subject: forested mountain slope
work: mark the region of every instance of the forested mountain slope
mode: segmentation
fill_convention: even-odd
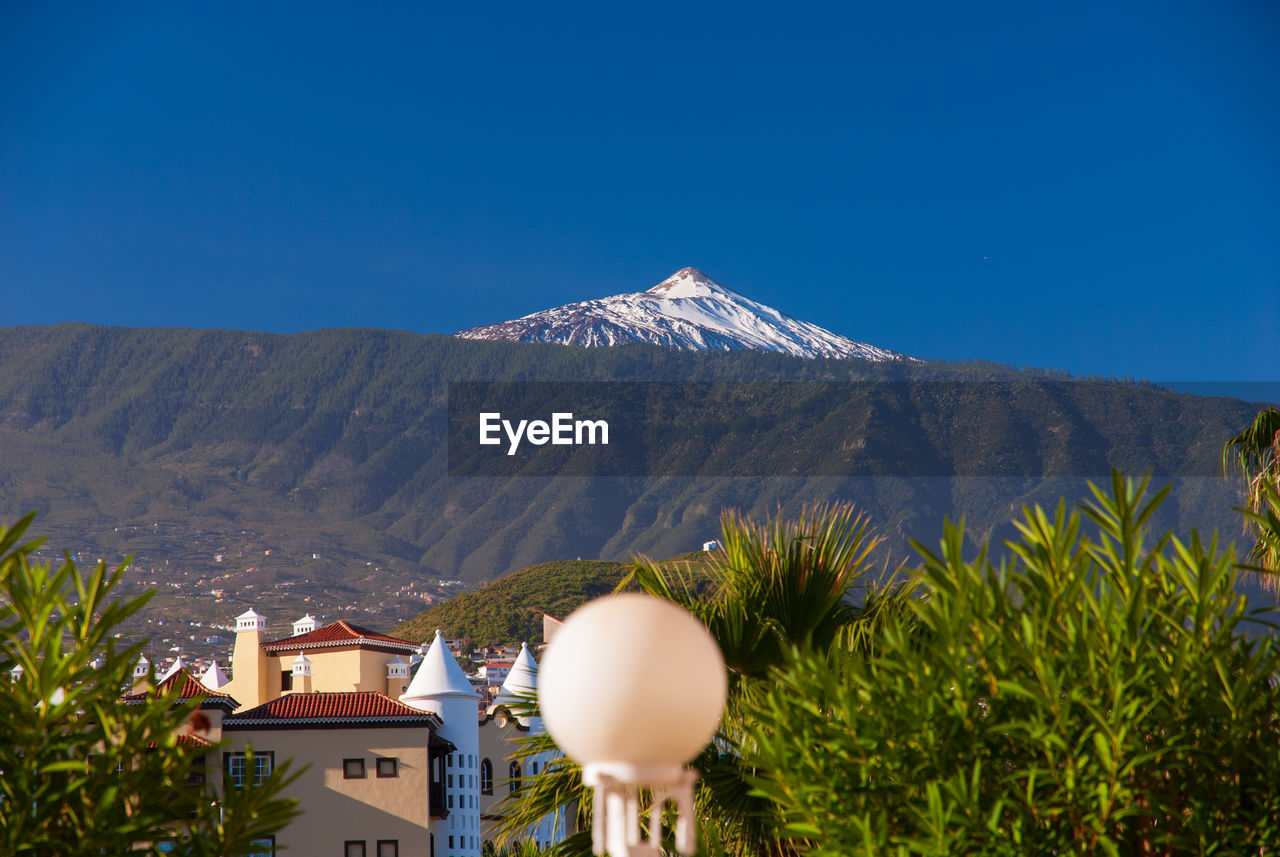
[[[479,582],[543,561],[571,558],[626,560],[635,552],[666,557],[696,548],[718,531],[717,516],[729,506],[757,515],[821,499],[852,499],[864,506],[887,537],[889,563],[907,556],[906,536],[935,539],[942,516],[965,514],[975,535],[997,534],[1016,503],[1083,492],[1081,480],[1034,480],[1026,472],[1106,473],[1108,460],[1153,462],[1164,472],[1211,472],[1222,441],[1250,419],[1257,407],[1237,400],[1201,398],[1118,382],[1065,384],[999,367],[809,360],[752,352],[690,353],[643,345],[596,349],[481,341],[381,330],[341,329],[287,335],[215,330],[114,328],[67,324],[0,329],[0,515],[10,519],[34,507],[43,512],[35,531],[52,533],[59,547],[104,555],[138,549],[130,536],[139,526],[175,522],[204,531],[266,533],[315,555],[389,564],[421,576]],[[465,478],[448,475],[446,384],[456,380],[905,381],[860,392],[856,400],[777,395],[718,438],[714,457],[760,463],[753,477]],[[1167,506],[1168,522],[1234,527],[1217,482],[1198,479]],[[1013,461],[1009,476],[956,479],[938,473],[1001,473]],[[1003,378],[1034,382],[1002,392],[986,383]],[[186,550],[181,529],[155,552]],[[923,460],[932,477],[896,478]],[[797,449],[813,471],[770,470],[794,463]],[[729,414],[743,405],[727,398],[705,404]],[[306,573],[341,576],[349,565],[338,563]],[[679,464],[656,459],[654,473],[681,473]]]

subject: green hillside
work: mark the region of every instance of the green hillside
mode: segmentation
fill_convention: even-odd
[[[1074,383],[999,366],[811,361],[757,352],[694,353],[644,346],[598,349],[477,341],[393,331],[350,329],[281,334],[215,330],[114,328],[66,324],[0,329],[0,519],[40,509],[35,531],[50,535],[49,549],[115,562],[136,553],[136,583],[160,589],[168,618],[224,623],[247,606],[266,608],[290,598],[272,623],[291,621],[303,610],[335,618],[360,608],[373,627],[389,627],[413,616],[423,597],[458,591],[440,580],[472,586],[563,556],[624,563],[633,555],[676,556],[715,536],[721,511],[794,514],[805,502],[850,500],[858,504],[886,537],[884,562],[908,559],[908,537],[934,540],[944,516],[965,517],[974,539],[1005,536],[1011,510],[1023,503],[1085,496],[1083,478],[1032,479],[1017,473],[1105,473],[1113,461],[1170,472],[1212,473],[1222,442],[1251,420],[1258,407],[1238,400],[1181,395],[1128,382]],[[728,385],[697,390],[697,406],[730,417],[711,435],[657,421],[646,467],[655,477],[465,478],[449,474],[447,392],[451,381],[495,381],[896,382],[847,387],[800,383],[746,396]],[[1181,485],[1155,525],[1238,531],[1225,483],[1205,478]],[[688,413],[690,386],[670,383],[645,390],[647,413]]]
[[[626,575],[628,567],[622,563],[591,560],[573,560],[543,563],[510,574],[475,591],[461,594],[452,599],[429,609],[396,628],[393,635],[412,640],[429,640],[437,628],[450,637],[467,637],[479,645],[542,640],[542,619],[539,610],[560,618],[587,601],[613,591]]]
[[[631,567],[625,563],[593,560],[570,560],[543,563],[518,571],[431,608],[396,628],[392,634],[410,640],[429,640],[438,628],[447,637],[466,637],[481,646],[503,643],[542,642],[542,612],[562,619],[587,601],[613,592],[629,573]],[[702,574],[709,556],[698,552],[675,557],[662,564],[678,566],[687,574],[707,580]]]

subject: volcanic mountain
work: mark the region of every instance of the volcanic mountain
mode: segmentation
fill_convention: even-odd
[[[460,338],[552,343],[591,347],[641,342],[702,351],[758,350],[779,352],[805,358],[856,358],[875,361],[906,359],[904,355],[847,338],[754,301],[726,287],[699,270],[686,267],[649,290],[573,303],[504,322],[472,328],[458,333]]]

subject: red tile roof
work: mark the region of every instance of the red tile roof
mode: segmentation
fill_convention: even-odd
[[[381,649],[410,654],[418,651],[418,644],[379,633],[342,620],[307,633],[264,643],[262,647],[265,652],[272,653],[354,645],[363,648]]]
[[[228,694],[211,690],[203,685],[185,668],[181,668],[175,673],[159,683],[152,689],[136,693],[126,694],[121,699],[128,704],[141,702],[149,696],[153,696],[159,693],[172,693],[176,691],[178,702],[198,698],[203,700],[203,705],[215,705],[232,709],[238,707],[239,703]]]
[[[404,726],[437,728],[442,724],[437,715],[407,706],[380,692],[313,692],[309,693],[291,693],[223,720],[223,730],[232,730],[269,727],[282,728],[310,728],[344,726]]]
[[[178,744],[193,748],[212,747],[211,742],[197,735],[189,733],[181,733],[176,736],[175,741]],[[159,745],[157,741],[153,741],[148,744],[147,749],[157,749]]]

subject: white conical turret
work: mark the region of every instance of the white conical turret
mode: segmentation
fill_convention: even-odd
[[[536,697],[537,689],[537,675],[538,665],[531,655],[527,642],[522,644],[521,650],[488,711],[492,713],[500,706],[504,705],[511,709],[522,726],[529,727],[532,722],[541,718],[514,713],[526,709],[528,697]]]
[[[315,631],[317,627],[317,620],[309,613],[293,623],[293,636],[297,636]]]
[[[221,669],[216,660],[214,660],[202,675],[199,682],[205,687],[211,690],[219,690],[228,684],[230,680]]]
[[[482,839],[479,804],[479,751],[478,696],[438,630],[400,701],[415,708],[437,714],[443,720],[438,735],[453,744],[456,750],[445,758],[445,795],[448,818],[433,821],[432,829],[438,849],[444,844],[443,852],[458,857],[480,857]]]
[[[144,654],[139,656],[139,658],[133,670],[133,677],[136,679],[146,678],[148,674],[150,663]]]
[[[514,751],[520,744],[520,733],[526,730],[530,734],[538,734],[544,731],[542,717],[528,714],[527,706],[531,697],[537,698],[538,666],[525,642],[492,705],[487,709],[490,715],[496,714],[499,708],[505,708],[512,718],[496,717],[490,721],[493,725],[485,728],[495,728],[506,733],[505,742]],[[541,843],[561,842],[567,834],[564,808],[559,808],[552,811],[527,828],[526,838]],[[548,751],[525,757],[522,761],[523,777],[541,776],[559,756],[555,751]]]
[[[433,711],[443,717],[443,711],[431,704],[450,698],[464,698],[470,700],[474,717],[475,701],[479,698],[460,666],[444,642],[441,632],[437,629],[434,639],[424,656],[407,690],[400,698],[403,703],[424,710]]]

